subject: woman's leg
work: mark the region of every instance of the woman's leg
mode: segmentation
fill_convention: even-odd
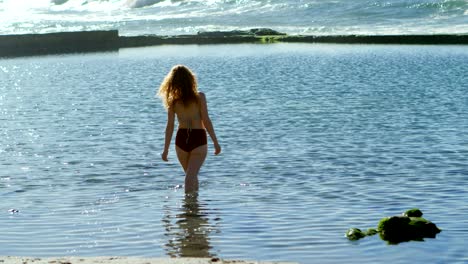
[[[187,166],[185,172],[186,172],[185,183],[185,193],[189,193],[198,191],[199,185],[198,177],[198,173],[206,158],[207,154],[207,144],[194,148],[189,154]]]
[[[183,151],[182,149],[177,146],[176,147],[176,152],[178,159],[180,163],[183,168],[184,172],[188,171],[187,170],[189,157],[190,157],[190,152]]]

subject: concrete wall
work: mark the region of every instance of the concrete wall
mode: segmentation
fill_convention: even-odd
[[[67,32],[43,34],[6,35],[0,35],[0,57],[24,56],[33,55],[82,52],[89,52],[109,50],[117,50],[119,47],[118,42],[119,38],[117,30],[113,30],[109,31],[93,31],[71,32]]]
[[[468,45],[468,35],[401,35],[367,36],[354,35],[338,36],[291,36],[264,28],[257,32],[258,28],[248,31],[206,32],[192,35],[170,36],[159,36],[155,35],[143,36],[119,36],[118,30],[102,31],[90,31],[16,35],[0,35],[0,57],[28,56],[34,55],[68,53],[110,51],[125,47],[135,47],[170,44],[215,44],[248,43],[292,42],[315,43],[346,43],[351,44],[355,43],[368,44],[431,44],[436,45],[445,44]],[[264,35],[271,31],[273,35]]]

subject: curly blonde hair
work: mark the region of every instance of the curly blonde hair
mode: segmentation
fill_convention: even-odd
[[[164,107],[167,109],[173,106],[174,103],[179,100],[186,106],[193,102],[198,102],[198,94],[197,83],[196,78],[192,71],[187,67],[183,65],[175,65],[166,76],[161,84],[159,89],[158,96],[162,99]]]

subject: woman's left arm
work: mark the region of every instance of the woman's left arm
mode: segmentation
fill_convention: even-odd
[[[162,154],[161,155],[163,161],[168,161],[167,155],[168,157],[169,148],[173,133],[174,129],[174,125],[175,113],[172,107],[169,107],[168,112],[168,116],[165,133],[165,139],[164,150]]]
[[[213,154],[217,155],[221,152],[221,148],[218,142],[212,123],[208,113],[206,98],[204,94],[200,92],[199,95],[201,105],[200,108],[201,117],[204,125],[213,142],[215,149],[215,153]]]

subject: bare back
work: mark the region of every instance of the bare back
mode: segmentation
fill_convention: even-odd
[[[186,106],[180,101],[176,101],[173,108],[178,120],[179,128],[203,129],[205,128],[202,121],[200,105],[199,99],[198,102],[191,102]]]

